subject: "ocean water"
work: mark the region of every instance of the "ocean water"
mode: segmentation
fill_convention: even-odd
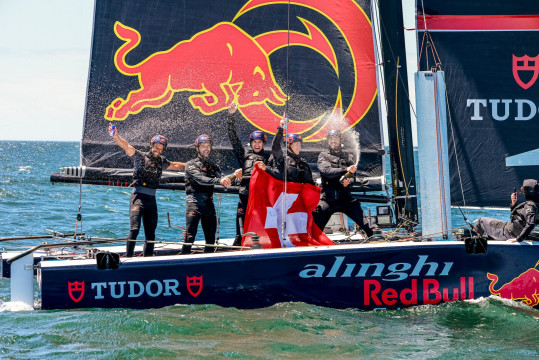
[[[371,312],[332,309],[301,303],[284,303],[261,309],[241,310],[210,305],[172,306],[160,309],[140,310],[121,309],[105,310],[98,309],[57,311],[24,310],[10,301],[9,279],[0,279],[0,359],[125,359],[144,358],[167,359],[182,358],[325,359],[329,358],[348,359],[496,359],[539,359],[539,312],[523,305],[493,297],[473,301],[457,302],[436,306],[421,306],[402,310]],[[48,229],[66,233],[74,231],[80,200],[83,230],[87,235],[105,237],[125,237],[129,230],[128,206],[130,189],[98,186],[83,186],[80,199],[78,184],[51,184],[48,177],[62,166],[78,165],[79,159],[79,144],[62,142],[18,142],[0,141],[0,237],[46,234]],[[160,190],[158,194],[159,215],[158,240],[181,240],[181,230],[167,228],[166,213],[170,213],[172,225],[185,225],[185,193]],[[233,236],[236,196],[229,194],[215,196],[222,203],[219,235],[223,238]],[[508,211],[476,211],[466,214],[471,220],[484,215],[506,219]],[[5,250],[38,243],[29,241],[0,243]],[[454,228],[464,223],[458,209],[452,213]]]

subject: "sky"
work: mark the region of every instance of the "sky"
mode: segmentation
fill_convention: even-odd
[[[89,61],[93,16],[94,0],[0,0],[0,140],[44,140],[77,141],[81,139]]]
[[[82,137],[82,123],[83,123],[92,31],[94,0],[0,0],[0,140],[27,140],[80,141]],[[414,4],[414,0],[402,0],[406,3]],[[404,26],[409,28],[414,26],[413,23]]]

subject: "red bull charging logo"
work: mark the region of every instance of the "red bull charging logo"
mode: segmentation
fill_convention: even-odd
[[[487,272],[487,277],[491,282],[489,290],[492,294],[508,299],[521,301],[527,305],[534,307],[539,305],[539,272],[536,268],[539,264],[539,260],[533,268],[528,269],[517,277],[502,286],[497,291],[494,287],[498,281],[498,276]]]
[[[125,75],[138,77],[139,88],[133,89],[124,98],[118,97],[107,106],[104,116],[106,120],[125,120],[131,115],[166,106],[177,92],[190,92],[189,104],[206,116],[226,110],[228,103],[235,101],[242,116],[256,127],[268,133],[273,133],[284,111],[284,106],[292,95],[285,93],[275,77],[270,60],[271,54],[284,48],[288,45],[306,47],[323,56],[330,64],[337,77],[353,77],[353,91],[347,106],[343,108],[341,89],[335,94],[335,104],[325,114],[309,119],[290,119],[288,131],[303,134],[304,141],[318,141],[324,139],[331,126],[331,113],[337,113],[339,118],[345,118],[345,124],[340,124],[341,130],[345,131],[361,120],[371,107],[376,96],[376,75],[371,22],[361,7],[353,0],[320,1],[312,0],[292,0],[289,5],[309,8],[329,19],[338,30],[347,47],[353,62],[353,74],[340,74],[334,46],[317,26],[306,19],[298,18],[305,28],[305,32],[282,30],[268,32],[252,37],[233,22],[242,16],[249,16],[249,11],[263,6],[289,4],[289,0],[250,0],[242,7],[231,22],[221,22],[208,29],[199,32],[187,40],[181,40],[171,48],[152,54],[138,64],[131,65],[126,62],[126,55],[138,46],[142,38],[141,34],[135,29],[118,22],[114,26],[114,33],[125,43],[115,52],[114,61],[117,70]],[[282,106],[283,111],[273,110]],[[307,85],[310,79],[304,79]]]

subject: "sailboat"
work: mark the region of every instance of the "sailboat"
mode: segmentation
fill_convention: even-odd
[[[129,142],[140,149],[148,147],[147,138],[154,133],[166,133],[170,141],[166,156],[175,161],[186,161],[196,156],[191,142],[201,133],[215,134],[215,159],[226,173],[238,167],[226,137],[226,105],[235,100],[241,115],[239,137],[245,139],[252,130],[263,129],[271,138],[284,111],[291,118],[289,131],[303,134],[305,158],[313,165],[338,112],[342,131],[359,132],[360,159],[354,193],[364,201],[382,203],[374,217],[379,227],[392,227],[394,236],[383,241],[344,241],[337,245],[242,250],[183,256],[167,255],[118,259],[109,246],[96,261],[95,250],[80,258],[63,261],[39,260],[31,254],[3,254],[2,265],[11,267],[12,294],[33,304],[34,266],[37,271],[41,309],[98,308],[152,308],[180,304],[213,304],[243,308],[257,308],[292,300],[335,308],[390,309],[465,300],[495,295],[539,307],[538,272],[539,244],[530,240],[518,244],[475,238],[467,227],[456,233],[451,224],[451,203],[461,206],[504,206],[513,187],[524,178],[538,178],[536,163],[524,168],[531,148],[498,142],[502,130],[485,128],[485,136],[467,128],[514,115],[515,122],[536,116],[530,101],[497,101],[480,93],[479,85],[488,88],[494,71],[479,80],[468,73],[451,47],[461,43],[465,31],[477,50],[486,33],[471,34],[466,26],[454,29],[453,9],[458,8],[472,24],[484,19],[464,2],[423,1],[418,16],[418,38],[427,33],[433,63],[424,53],[414,80],[417,98],[419,182],[416,182],[402,7],[399,1],[337,0],[333,1],[297,0],[291,1],[245,0],[173,2],[172,1],[95,1],[93,38],[80,164],[51,175],[51,181],[124,187],[130,183],[131,163],[104,130],[109,121],[115,123]],[[165,172],[160,188],[184,190],[184,173]],[[527,92],[537,77],[537,70],[530,79],[519,78]],[[502,18],[507,9],[489,4],[489,11]],[[385,152],[382,125],[387,124],[389,153]],[[539,11],[525,10],[525,19],[537,19]],[[390,182],[385,181],[385,158],[389,158]],[[506,114],[497,113],[499,103],[505,104]],[[463,91],[472,105],[463,105]],[[523,72],[537,69],[529,64]],[[518,61],[512,75],[519,74]],[[379,195],[389,188],[391,195]],[[420,195],[421,213],[418,208],[418,191]],[[90,240],[78,244],[96,244]]]

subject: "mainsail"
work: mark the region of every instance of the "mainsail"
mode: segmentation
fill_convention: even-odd
[[[445,71],[448,97],[449,123],[451,194],[452,203],[456,205],[508,207],[513,188],[519,188],[525,178],[539,178],[539,115],[538,111],[539,87],[539,52],[536,47],[539,42],[539,2],[515,2],[495,0],[465,1],[424,0],[418,3],[418,15],[419,45],[426,29],[432,37],[432,49],[436,51],[441,60],[441,68]],[[426,70],[435,65],[429,51],[421,55],[421,67]]]
[[[326,133],[333,128],[339,128],[347,133],[359,132],[361,155],[359,161],[360,177],[369,178],[368,190],[381,190],[383,181],[382,146],[379,113],[377,105],[376,71],[369,0],[344,0],[325,2],[311,0],[281,1],[258,0],[154,1],[106,1],[96,0],[93,36],[80,164],[86,168],[81,182],[126,184],[132,165],[130,159],[111,139],[106,131],[109,121],[116,125],[122,137],[137,148],[147,149],[151,136],[162,133],[170,140],[166,155],[172,161],[187,161],[195,156],[193,141],[199,135],[206,132],[214,138],[215,159],[226,173],[240,167],[232,153],[226,130],[227,105],[234,100],[238,105],[237,125],[239,137],[247,143],[250,132],[259,129],[268,133],[270,142],[281,116],[286,110],[290,122],[288,131],[302,134],[304,141],[304,155],[314,168],[318,154],[325,146]],[[168,174],[163,181],[182,184],[183,175]],[[66,182],[66,176],[56,175],[53,180]]]

